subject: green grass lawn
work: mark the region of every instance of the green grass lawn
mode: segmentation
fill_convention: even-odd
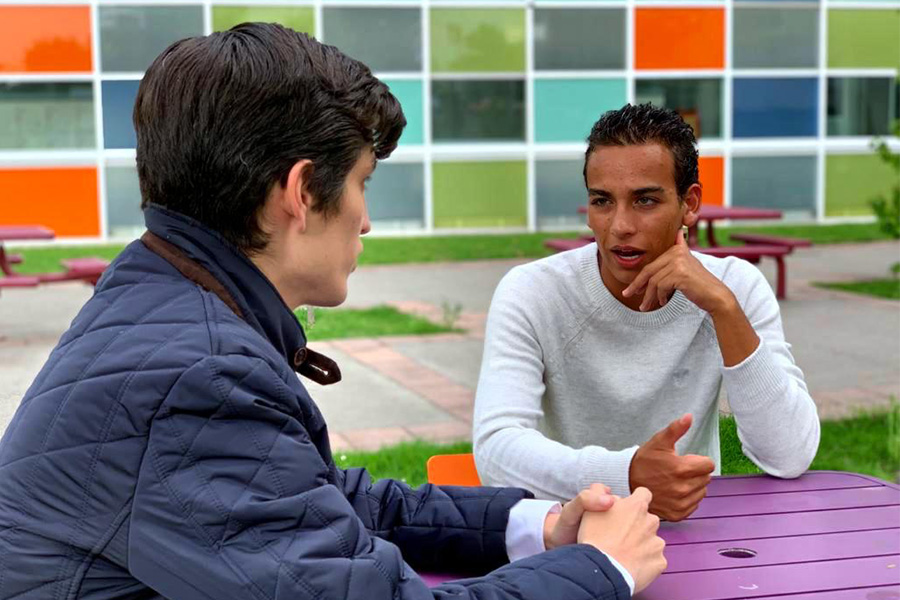
[[[365,249],[359,260],[360,265],[414,263],[519,258],[540,258],[552,253],[542,245],[548,238],[575,237],[587,231],[580,232],[442,236],[398,238],[367,238],[364,243]],[[748,232],[806,238],[817,244],[863,242],[890,239],[879,228],[877,223],[865,224],[817,225],[780,225],[760,227],[716,227],[717,237],[720,245],[737,244],[730,239],[729,233]],[[59,262],[62,258],[90,256],[112,259],[121,251],[123,245],[95,245],[91,246],[58,246],[42,248],[26,248],[15,251],[25,256],[25,263],[18,269],[24,274],[61,270]],[[701,242],[706,237],[701,234]]]
[[[823,422],[819,452],[811,467],[815,470],[838,470],[867,474],[889,481],[896,481],[900,467],[900,432],[897,427],[900,416],[900,405],[894,405],[894,409],[861,414],[853,418]],[[390,478],[404,480],[414,487],[426,481],[425,462],[431,455],[438,454],[471,452],[471,444],[467,442],[445,445],[416,441],[382,449],[377,452],[336,452],[335,461],[340,467],[365,466],[375,478]],[[761,473],[759,469],[742,453],[734,419],[723,416],[720,420],[720,437],[723,474]]]
[[[829,282],[831,283],[820,282],[814,283],[818,287],[850,292],[895,300],[900,300],[900,278],[891,278],[853,282]]]
[[[394,335],[420,335],[461,331],[436,324],[421,317],[404,313],[392,307],[383,305],[365,309],[315,309],[315,323],[311,328],[306,325],[307,321],[305,308],[297,310],[296,314],[310,341],[359,337],[372,337]]]

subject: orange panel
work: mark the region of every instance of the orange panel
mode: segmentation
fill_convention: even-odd
[[[440,455],[431,456],[426,463],[427,478],[428,482],[437,485],[460,486],[480,486],[481,482],[477,472],[473,454]]]
[[[702,203],[706,205],[722,206],[724,201],[724,158],[717,156],[699,157],[699,178],[703,188],[702,195]]]
[[[1,6],[0,11],[0,72],[88,72],[92,70],[90,8],[86,6]]]
[[[721,8],[700,9],[662,8],[637,8],[635,20],[635,69],[711,69],[724,68],[725,46],[725,11]]]
[[[97,170],[92,167],[68,168],[0,169],[0,225],[41,225],[54,230],[57,236],[99,236],[101,231],[98,198]]]

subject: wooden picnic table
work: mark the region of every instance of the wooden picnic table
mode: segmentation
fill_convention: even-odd
[[[831,471],[809,471],[797,479],[785,480],[759,475],[715,477],[708,486],[708,494],[688,520],[677,523],[662,523],[659,534],[666,542],[667,570],[643,592],[635,596],[636,600],[734,600],[750,598],[760,600],[897,600],[900,596],[900,486],[865,475]],[[450,578],[446,575],[425,575],[426,582],[433,586]]]
[[[699,222],[705,222],[707,226],[707,238],[710,246],[715,247],[719,245],[714,235],[714,223],[718,220],[752,220],[779,219],[783,216],[781,211],[772,209],[761,209],[742,207],[726,207],[701,205],[698,222],[688,230],[688,245],[695,248],[698,244]]]
[[[23,275],[16,272],[13,266],[22,262],[22,256],[8,253],[4,247],[4,241],[50,240],[55,238],[55,234],[52,230],[45,227],[36,225],[26,226],[10,226],[0,225],[0,271],[3,275],[0,279],[0,288],[11,287],[34,287],[42,283],[46,283],[79,280],[94,285],[109,262],[98,258],[75,258],[61,260],[64,272],[54,273],[44,273],[33,275]]]
[[[7,254],[4,247],[4,242],[11,241],[38,240],[47,240],[52,239],[56,236],[53,231],[47,228],[40,226],[6,226],[0,225],[0,271],[7,276],[12,276],[16,275],[11,265],[20,261],[20,257]]]

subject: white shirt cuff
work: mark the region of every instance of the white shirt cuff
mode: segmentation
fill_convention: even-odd
[[[559,502],[547,500],[523,499],[514,505],[510,511],[506,532],[506,544],[508,557],[511,562],[537,554],[546,550],[543,537],[543,528],[547,515],[561,512],[561,506]],[[633,596],[635,583],[631,574],[610,555],[603,553],[620,573],[626,582]]]

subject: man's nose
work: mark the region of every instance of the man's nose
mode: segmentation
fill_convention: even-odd
[[[364,210],[362,222],[361,226],[360,235],[365,235],[371,231],[371,224],[367,208],[364,204]]]
[[[634,234],[635,230],[632,213],[626,208],[617,207],[612,217],[611,232],[617,237],[626,237]]]

